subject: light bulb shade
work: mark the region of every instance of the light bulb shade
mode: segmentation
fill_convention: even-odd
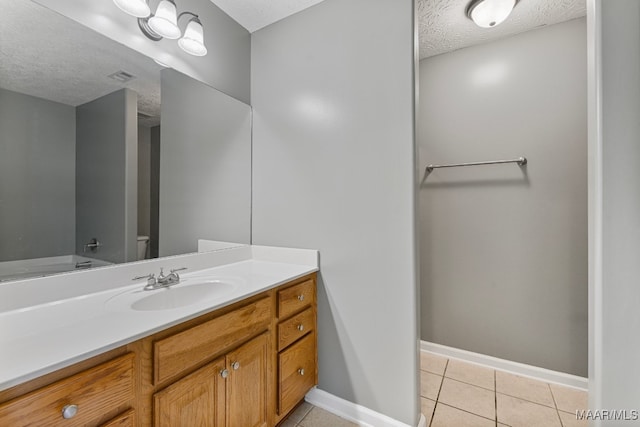
[[[149,27],[157,34],[168,39],[177,39],[182,35],[177,24],[177,13],[175,4],[170,0],[162,0],[158,6],[155,15],[148,20]]]
[[[146,0],[113,0],[116,6],[126,13],[135,17],[142,18],[148,17],[151,12],[148,4]]]
[[[491,28],[500,24],[508,17],[516,4],[516,0],[479,0],[472,3],[468,8],[467,15],[479,26],[483,28]]]
[[[178,41],[179,46],[186,52],[195,56],[203,56],[207,54],[207,50],[204,44],[203,27],[199,19],[194,17],[189,22],[185,30],[184,36]]]

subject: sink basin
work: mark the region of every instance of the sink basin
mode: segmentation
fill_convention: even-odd
[[[232,293],[239,285],[239,281],[235,280],[219,279],[202,279],[190,278],[170,287],[147,291],[136,290],[120,294],[106,303],[121,308],[126,308],[138,311],[152,311],[176,309],[205,301],[221,298]]]

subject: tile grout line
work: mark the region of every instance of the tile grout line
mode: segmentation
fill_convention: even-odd
[[[565,425],[564,424],[561,417],[560,416],[558,406],[556,401],[555,396],[551,387],[549,383],[547,383],[548,388],[553,400],[556,411],[556,414],[560,423],[560,426],[562,427]]]
[[[493,369],[494,390],[491,390],[480,385],[454,378],[448,376],[448,370],[451,359],[447,358],[444,371],[442,374],[442,381],[436,399],[436,406],[442,405],[456,409],[477,416],[481,417],[483,416],[461,408],[440,402],[440,396],[443,386],[445,378],[470,386],[494,392],[495,426],[498,427],[499,422],[498,417],[498,413],[497,396],[499,392],[497,390],[497,374],[498,370]],[[509,393],[500,392],[500,394],[526,402],[531,404],[540,406],[544,408],[556,409],[556,416],[560,427],[566,427],[560,415],[560,412],[571,414],[570,412],[562,411],[558,408],[558,404],[552,389],[550,383],[538,380],[533,381],[546,385],[552,398],[553,405],[542,403]],[[432,415],[432,419],[429,425],[431,427],[435,413],[435,406]],[[436,371],[430,373],[437,375]]]
[[[548,408],[557,410],[558,409],[554,407],[555,405],[555,401],[553,406],[550,406],[542,403],[527,399],[522,397],[509,394],[500,392],[499,394],[524,401],[530,403],[534,404]]]
[[[475,417],[490,421],[494,421],[496,420],[492,420],[486,417],[469,411],[449,404],[441,403],[440,402],[441,405],[446,406],[453,409],[472,415]]]
[[[428,427],[432,427],[431,426],[435,417],[436,409],[439,403],[439,399],[441,390],[444,383],[445,376],[447,368],[448,368],[449,361],[448,357],[446,360],[444,369],[442,373],[442,380],[437,394],[433,412],[432,413],[430,422]]]
[[[490,389],[486,387],[481,386],[477,384],[472,383],[455,378],[451,377],[446,377],[446,378],[459,382],[469,385],[470,385],[490,391],[495,391],[495,389]],[[494,377],[495,375],[495,370],[494,372]],[[494,386],[495,388],[495,384],[494,382]]]
[[[494,388],[490,389],[484,386],[480,385],[456,378],[447,376],[447,378],[466,384],[481,388],[485,390],[494,391],[495,393],[495,383],[496,369],[490,368],[484,367],[486,366],[477,365],[463,361],[459,360],[457,361],[460,362],[465,365],[479,367],[483,369],[490,370],[493,372],[494,380]]]
[[[315,407],[314,405],[310,404],[308,405],[310,406],[308,409],[302,416],[299,421],[295,423],[294,427],[303,427],[302,422],[306,417]],[[293,415],[293,411],[294,412],[299,409],[299,407],[303,405],[308,402],[305,401],[300,405],[294,411],[293,410],[289,416],[289,417]],[[287,419],[283,420],[286,421],[286,420]]]
[[[436,399],[436,403],[439,401],[440,395],[444,382],[445,377],[449,362],[449,360],[448,358],[446,364],[445,362],[445,367],[442,375],[442,379],[438,392]]]
[[[498,427],[498,419],[497,400],[497,381],[496,377],[497,375],[495,370],[493,371],[494,381],[494,398],[495,418],[495,426]]]
[[[557,402],[556,401],[554,393],[553,395],[553,390],[551,388],[549,383],[547,383],[547,386],[552,397],[552,401],[553,399],[555,409],[558,410]]]
[[[452,405],[441,402],[440,400],[445,378],[455,382],[479,389],[494,392],[494,403],[495,417],[493,420],[496,427],[500,425],[509,426],[506,424],[500,423],[498,415],[497,395],[499,393],[505,396],[545,408],[549,408],[556,411],[556,416],[559,423],[559,427],[566,427],[560,413],[561,412],[571,415],[571,412],[562,411],[558,406],[557,400],[553,391],[550,383],[543,381],[533,380],[546,386],[552,398],[552,404],[544,403],[510,393],[497,391],[497,374],[498,370],[493,369],[493,390],[474,383],[455,378],[449,376],[450,372],[448,370],[452,360],[447,358],[445,364],[443,371],[434,372],[427,369],[420,369],[436,376],[441,372],[442,380],[436,395],[434,409],[431,415],[431,419],[427,427],[433,426],[436,409],[440,405],[458,410],[474,416],[490,420],[492,420],[469,410],[461,408],[456,405]]]
[[[490,390],[479,386],[454,379],[446,376],[446,372],[449,362],[448,358],[443,373],[442,377],[443,379],[439,389],[433,414],[432,415],[431,421],[428,427],[431,427],[434,419],[435,414],[435,410],[439,404],[458,410],[477,417],[482,418],[486,420],[493,421],[488,418],[478,414],[462,408],[448,404],[443,403],[439,401],[440,393],[444,383],[445,378],[468,385],[480,388],[489,391],[493,391],[495,397],[495,390]],[[496,424],[497,427],[497,413],[493,420]],[[495,386],[495,369],[494,371],[494,388]]]
[[[470,386],[481,389],[486,391],[495,392],[495,387],[494,389],[490,389],[486,387],[480,386],[476,384],[460,380],[455,378],[449,377],[442,377],[456,382]],[[495,386],[495,378],[494,380],[494,388]]]

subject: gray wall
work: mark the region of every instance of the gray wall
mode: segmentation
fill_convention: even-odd
[[[138,27],[137,19],[123,12],[111,1],[59,0],[36,0],[36,2],[60,13],[112,39],[148,56],[159,60],[177,70],[206,83],[246,103],[250,103],[250,62],[251,40],[249,32],[222,11],[209,0],[181,0],[177,2],[178,13],[185,11],[190,11],[199,15],[204,27],[205,44],[209,53],[203,57],[195,57],[182,51],[175,40],[152,41],[143,36]],[[180,26],[183,31],[189,19],[184,17],[180,21]],[[160,1],[153,1],[149,3],[153,11]]]
[[[103,245],[95,253],[87,251],[85,255],[111,262],[123,262],[136,260],[137,210],[137,147],[138,143],[137,122],[137,95],[129,89],[122,89],[75,108],[76,110],[76,252],[83,254],[83,246],[95,237]]]
[[[421,172],[428,163],[452,163],[510,158],[525,156],[529,161],[528,166],[505,165],[435,170],[423,181],[420,192],[421,304],[423,340],[581,376],[587,376],[588,307],[587,298],[587,173],[586,28],[584,19],[579,19],[427,59],[420,62],[420,111],[418,119],[418,135]]]
[[[149,253],[151,258],[155,258],[159,256],[159,249],[158,245],[159,239],[159,205],[160,161],[160,126],[155,126],[150,129],[150,139],[151,143],[150,152],[150,231]]]
[[[251,107],[185,75],[166,68],[162,72],[161,85],[162,95],[161,118],[159,221],[159,255],[164,256],[197,251],[197,239],[206,239],[250,244],[251,198]]]
[[[320,268],[318,330],[319,350],[319,388],[410,425],[418,423],[417,313],[414,210],[415,181],[413,127],[413,2],[409,0],[328,0],[252,34],[252,101],[254,110],[253,151],[253,244],[320,249]]]
[[[69,106],[14,92],[0,89],[0,261],[4,261],[73,254],[75,247],[75,109]]]
[[[600,208],[602,215],[602,275],[594,280],[601,280],[601,287],[593,302],[599,307],[593,318],[597,335],[594,340],[596,347],[593,353],[597,368],[593,376],[598,408],[637,409],[640,398],[640,363],[640,346],[637,336],[640,325],[640,288],[637,281],[640,276],[640,194],[640,171],[638,164],[640,152],[640,3],[635,0],[596,1],[601,8],[602,50],[602,108],[600,117],[602,128],[601,152],[602,170],[595,185],[602,188],[603,204]],[[638,425],[636,422],[609,422],[602,425]]]
[[[137,235],[141,235],[150,236],[151,210],[151,131],[149,127],[144,126],[138,123],[138,161],[137,165],[138,187],[137,194],[138,198],[137,205],[138,207]]]

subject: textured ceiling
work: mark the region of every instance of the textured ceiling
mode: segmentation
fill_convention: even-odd
[[[150,59],[91,30],[86,27],[30,1],[0,0],[0,87],[72,106],[77,106],[124,87],[128,87],[138,93],[138,111],[154,118],[144,124],[151,125],[156,123],[160,113],[160,66]],[[137,77],[126,83],[120,83],[107,77],[121,69]]]
[[[250,32],[258,31],[257,30],[323,1],[324,0],[210,0],[236,21]]]
[[[157,122],[160,112],[159,66],[150,59],[91,30],[30,1],[0,0],[0,74],[0,87],[70,105],[77,106],[123,87],[131,88],[139,94],[139,111],[153,118],[144,124],[150,125]],[[523,32],[540,26],[554,24],[586,15],[585,0],[520,0],[509,18],[496,28],[484,29],[477,26],[464,15],[469,0],[417,0],[420,41],[420,59]],[[251,32],[322,1],[315,0],[211,0]],[[128,83],[120,83],[106,77],[121,70],[137,76]]]
[[[585,16],[586,12],[586,0],[520,0],[507,20],[494,28],[487,29],[476,26],[465,14],[466,9],[471,0],[417,0],[419,24],[420,59],[505,37],[546,25],[550,25]]]

